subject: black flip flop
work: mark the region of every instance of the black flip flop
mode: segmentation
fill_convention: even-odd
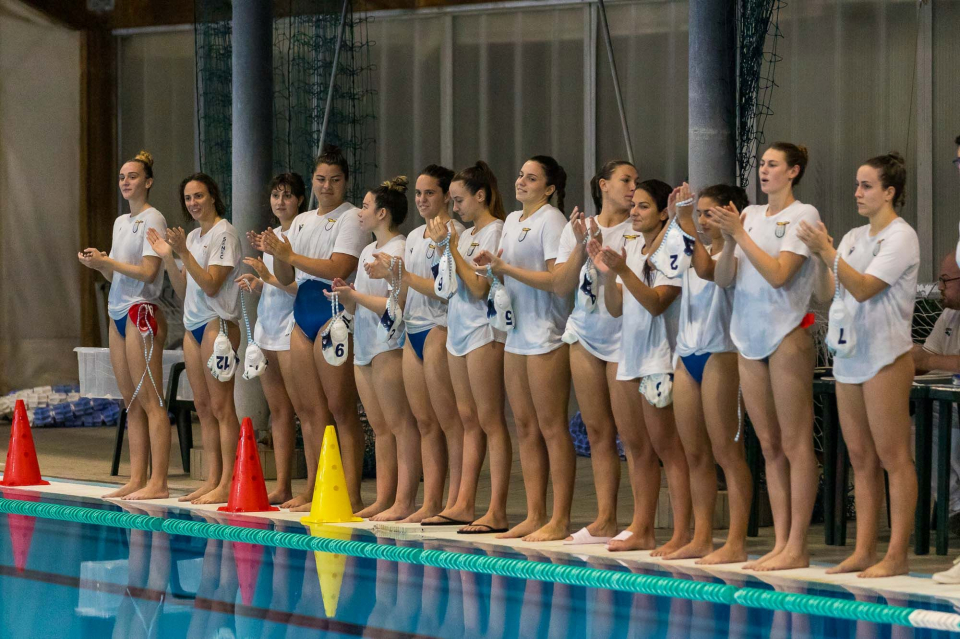
[[[504,533],[508,531],[508,528],[494,528],[490,525],[484,524],[469,523],[468,526],[471,526],[486,529],[484,530],[464,530],[462,529],[457,531],[458,534],[467,535],[485,534]]]
[[[473,522],[469,521],[458,520],[442,515],[435,515],[445,521],[439,522],[421,523],[421,527],[446,526],[462,526],[469,525]]]

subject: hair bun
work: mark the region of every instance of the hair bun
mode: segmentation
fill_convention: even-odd
[[[398,176],[394,178],[383,182],[382,186],[390,190],[402,193],[406,193],[407,190],[408,180],[406,176]]]
[[[906,162],[905,159],[899,152],[894,150],[888,153],[887,155],[890,160],[898,164],[905,166]]]
[[[134,159],[142,162],[148,167],[152,168],[154,161],[152,155],[148,151],[144,150],[140,150]]]
[[[808,149],[805,145],[799,144],[797,147],[805,162],[809,162],[809,153]]]

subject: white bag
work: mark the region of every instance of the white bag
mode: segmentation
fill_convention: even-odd
[[[259,376],[265,371],[268,364],[268,360],[262,350],[256,342],[250,342],[245,350],[243,379],[249,380]]]
[[[342,316],[335,316],[328,324],[326,329],[322,334],[322,353],[326,362],[333,366],[340,366],[346,362],[349,352],[349,330]]]
[[[493,328],[505,332],[516,328],[514,313],[512,307],[512,301],[506,289],[497,277],[492,274],[492,270],[488,266],[488,275],[491,279],[491,285],[487,300],[487,315],[488,321]]]
[[[660,245],[650,258],[651,264],[671,279],[683,274],[690,266],[695,245],[695,239],[683,231],[675,216],[671,221]]]
[[[838,272],[838,267],[840,256],[839,251],[834,262],[835,294],[828,313],[828,329],[826,340],[828,348],[835,358],[843,358],[852,356],[856,347],[856,337],[853,325],[853,318],[840,293],[840,280]]]
[[[597,269],[590,258],[581,269],[580,282],[577,294],[577,300],[580,306],[590,313],[596,312],[598,306],[599,288],[599,279]]]
[[[215,379],[222,382],[226,382],[233,378],[239,360],[233,348],[226,330],[226,322],[220,318],[220,331],[215,341],[213,351],[207,363],[208,368]]]
[[[433,270],[435,278],[435,283],[434,290],[437,296],[449,300],[456,294],[458,287],[455,269],[455,262],[450,249],[448,234],[447,238],[440,243],[443,249],[443,251],[438,263],[433,266]]]
[[[399,274],[394,274],[393,269],[396,262],[396,257],[392,257],[390,266],[391,274],[391,282],[389,286],[386,308],[377,326],[377,338],[382,342],[397,341],[404,332],[404,324],[399,299],[402,276],[402,262],[400,263]]]
[[[669,373],[660,373],[646,376],[641,379],[639,390],[650,404],[655,407],[660,408],[666,407],[672,403],[672,390],[673,374]]]

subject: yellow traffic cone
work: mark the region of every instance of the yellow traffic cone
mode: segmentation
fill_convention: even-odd
[[[325,613],[328,618],[334,617],[336,613],[346,564],[346,555],[325,552],[315,551],[315,562]],[[331,531],[331,526],[322,526],[310,525],[311,535],[317,537],[328,537],[349,538],[342,529],[338,531]]]
[[[348,494],[335,427],[329,424],[325,430],[316,478],[311,510],[308,516],[301,519],[301,523],[308,525],[313,524],[352,522],[359,522],[363,519],[354,516]]]

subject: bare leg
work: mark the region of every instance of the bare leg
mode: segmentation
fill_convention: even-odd
[[[135,387],[130,380],[132,376],[127,362],[125,340],[118,332],[112,319],[109,323],[109,346],[111,363],[124,404],[127,408],[127,428],[131,468],[129,481],[118,489],[104,495],[104,498],[120,498],[142,489],[147,484],[147,470],[149,459],[149,446],[147,417],[139,403],[130,403]]]
[[[547,449],[553,494],[553,512],[550,521],[540,529],[524,537],[523,541],[536,542],[564,539],[569,534],[570,516],[575,479],[576,457],[569,431],[568,408],[570,383],[569,346],[565,344],[559,348],[546,354],[529,356],[527,360],[528,386],[532,389],[536,384],[537,394],[531,396],[536,412],[538,424]]]
[[[343,465],[351,503],[357,511],[363,507],[360,492],[365,441],[358,411],[357,383],[354,378],[353,351],[349,354],[346,362],[340,366],[330,366],[323,357],[321,345],[319,341],[314,345],[314,359],[323,390],[331,415],[326,415],[324,425],[336,422],[338,438],[341,448]]]
[[[620,439],[625,451],[633,498],[633,518],[627,530],[632,536],[623,540],[612,540],[606,547],[612,552],[635,550],[653,550],[656,545],[654,526],[656,510],[660,492],[661,474],[659,462],[652,445],[645,422],[645,414],[642,406],[646,401],[639,392],[639,380],[616,381],[616,363],[607,367],[607,378],[611,393],[611,403]]]
[[[374,503],[357,513],[359,517],[368,518],[381,513],[395,502],[397,490],[397,444],[394,434],[388,426],[376,393],[372,365],[355,366],[355,377],[360,398],[366,411],[366,415],[375,436],[376,474],[376,498]]]
[[[685,455],[675,424],[672,406],[657,409],[644,399],[642,403],[644,420],[649,438],[655,452],[662,462],[670,496],[673,515],[673,535],[665,545],[653,551],[652,556],[663,556],[674,552],[687,544],[690,539],[689,531],[691,514],[690,475]]]
[[[150,458],[152,462],[152,475],[144,488],[129,494],[124,498],[131,500],[160,499],[169,497],[169,491],[167,482],[171,440],[171,429],[169,415],[166,407],[161,406],[161,397],[164,393],[162,371],[162,356],[166,335],[167,325],[162,313],[157,313],[158,329],[153,339],[154,346],[149,368],[154,381],[151,382],[149,373],[144,379],[140,392],[134,402],[139,404],[148,424]],[[125,345],[127,360],[131,373],[131,383],[138,384],[146,367],[146,361],[144,355],[144,343],[139,331],[129,320]],[[149,336],[147,345],[149,353]]]
[[[206,361],[202,359],[200,347],[190,331],[186,331],[183,342],[185,368],[194,397],[194,406],[200,421],[203,465],[206,477],[202,485],[195,491],[179,498],[179,501],[192,501],[215,489],[222,473],[219,429],[219,425],[212,409],[211,398],[206,383],[206,377],[210,375],[206,367]]]
[[[290,369],[291,363],[291,355],[289,351],[266,351],[265,353],[270,363],[260,377],[261,384],[270,412],[270,424],[272,433],[274,455],[277,472],[277,484],[275,490],[267,495],[270,504],[282,504],[292,498],[291,484],[294,458],[295,436],[294,409],[284,383],[284,370],[294,374]]]
[[[444,435],[447,453],[449,473],[449,482],[448,495],[445,508],[453,508],[460,494],[464,459],[464,427],[461,421],[448,366],[446,349],[447,331],[445,327],[439,326],[430,331],[424,347],[424,372],[430,403]],[[464,480],[471,484],[466,487],[467,496],[475,497],[477,476]]]
[[[421,507],[402,521],[406,523],[418,523],[437,514],[442,509],[443,495],[447,464],[447,453],[444,436],[430,403],[424,373],[425,365],[417,356],[411,343],[408,339],[402,350],[402,375],[406,398],[419,430],[424,482],[424,499]]]
[[[549,469],[547,449],[537,421],[537,413],[532,399],[528,375],[528,357],[505,352],[504,363],[504,375],[508,398],[513,414],[519,440],[522,473],[527,505],[527,516],[525,520],[512,528],[508,532],[499,534],[497,538],[520,538],[537,531],[547,523],[546,502],[547,476]]]
[[[370,518],[376,521],[393,521],[405,519],[415,512],[421,470],[420,453],[420,435],[414,418],[407,401],[403,383],[402,364],[402,353],[399,349],[377,354],[371,363],[374,386],[381,411],[389,410],[391,417],[388,423],[396,443],[397,483],[396,498],[392,507]]]
[[[744,565],[744,569],[753,569],[781,553],[786,545],[790,527],[790,474],[788,461],[783,451],[780,426],[778,422],[768,364],[759,360],[750,360],[740,356],[738,360],[741,385],[745,407],[761,446],[765,461],[767,489],[771,507],[775,536],[774,549],[757,560]]]
[[[743,439],[735,440],[738,427],[738,393],[739,379],[737,353],[714,353],[706,364],[701,391],[702,404],[713,407],[704,417],[714,457],[723,470],[726,478],[728,501],[730,509],[729,527],[726,544],[697,562],[703,564],[733,563],[747,561],[746,539],[753,488],[752,477],[746,461]]]
[[[613,537],[617,532],[617,494],[619,489],[621,464],[616,445],[616,427],[610,401],[610,391],[607,384],[606,369],[609,364],[592,355],[578,342],[569,347],[570,364],[574,387],[590,445],[591,459],[598,510],[597,520],[587,526],[588,533],[596,537]]]

